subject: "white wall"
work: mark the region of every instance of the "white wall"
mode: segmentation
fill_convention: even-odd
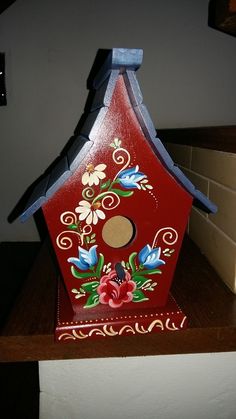
[[[27,188],[48,166],[59,153],[71,135],[82,113],[87,94],[86,87],[86,80],[98,48],[125,47],[136,47],[144,49],[144,60],[138,75],[144,96],[144,100],[157,127],[175,127],[235,124],[236,86],[236,67],[235,38],[207,27],[208,0],[168,0],[164,1],[154,0],[137,1],[133,0],[67,0],[18,0],[0,16],[0,51],[6,53],[6,77],[8,105],[0,108],[0,190],[1,196],[0,223],[0,240],[37,240],[38,236],[32,219],[22,226],[18,221],[10,226],[6,220],[9,213]]]
[[[40,362],[40,419],[166,419],[235,419],[236,415],[235,391],[236,385],[236,352],[232,353],[202,354],[179,356],[140,357],[122,358]]]

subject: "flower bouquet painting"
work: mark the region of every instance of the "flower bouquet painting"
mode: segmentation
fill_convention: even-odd
[[[161,274],[161,270],[156,268],[166,263],[160,257],[161,248],[152,249],[148,244],[141,250],[139,254],[133,252],[129,257],[129,263],[116,264],[115,269],[111,269],[110,264],[104,266],[104,258],[101,253],[98,260],[96,249],[97,245],[93,245],[88,251],[79,247],[79,253],[78,258],[72,257],[67,260],[73,264],[71,268],[72,274],[77,278],[85,278],[92,275],[99,280],[82,283],[79,289],[74,288],[72,291],[77,299],[88,296],[84,308],[94,307],[99,304],[107,304],[113,308],[121,307],[123,304],[133,302],[141,302],[147,300],[146,292],[153,291],[157,284],[149,277],[154,275]],[[138,261],[138,265],[136,265],[136,256]]]
[[[151,245],[143,240],[143,247],[129,252],[135,239],[132,223],[126,217],[118,216],[119,220],[124,218],[126,223],[131,225],[131,233],[128,242],[118,246],[115,245],[119,226],[113,226],[113,234],[111,247],[113,255],[118,255],[119,249],[125,250],[126,259],[113,258],[109,259],[110,252],[99,251],[102,243],[98,244],[99,224],[115,219],[110,214],[121,206],[122,201],[130,201],[130,205],[136,194],[149,194],[156,207],[157,199],[147,175],[141,170],[138,164],[132,166],[132,158],[128,149],[122,146],[122,140],[116,137],[109,146],[112,153],[113,168],[117,165],[119,169],[115,173],[112,179],[108,177],[108,166],[104,163],[94,164],[90,161],[85,167],[85,171],[81,175],[81,199],[73,211],[65,211],[60,215],[61,225],[66,225],[67,229],[60,231],[56,240],[57,246],[61,251],[74,249],[73,243],[79,242],[77,249],[77,254],[69,256],[67,260],[71,274],[77,281],[78,286],[71,288],[71,294],[75,301],[80,301],[85,309],[91,309],[99,305],[107,305],[111,308],[117,309],[129,303],[139,304],[149,301],[151,295],[160,282],[160,277],[162,273],[162,267],[168,263],[169,259],[175,252],[174,244],[178,241],[178,232],[172,227],[164,227],[155,232]],[[103,224],[102,237],[105,241],[109,240],[104,232],[107,224]],[[172,248],[157,246],[161,236],[162,244],[168,244]]]

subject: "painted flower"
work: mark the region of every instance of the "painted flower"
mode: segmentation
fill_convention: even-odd
[[[115,138],[114,139],[113,143],[112,143],[109,145],[115,149],[120,148],[122,141],[118,138],[117,137]]]
[[[105,168],[106,170],[106,165],[104,164],[100,164],[94,167],[95,166],[91,163],[86,166],[86,170],[84,174],[82,176],[82,183],[83,185],[87,185],[88,184],[90,186],[99,184],[100,180],[104,179],[106,176],[104,172]]]
[[[79,215],[79,220],[81,221],[85,220],[88,225],[92,224],[96,225],[97,224],[99,219],[105,219],[105,215],[103,211],[99,208],[101,207],[101,203],[98,201],[92,204],[91,204],[87,201],[83,200],[79,202],[79,206],[75,208],[75,212],[80,214]]]
[[[124,303],[128,303],[132,301],[133,297],[133,293],[136,288],[136,283],[131,280],[131,276],[129,272],[125,271],[125,276],[124,280],[120,283],[116,270],[112,270],[109,274],[103,276],[100,280],[100,284],[97,289],[97,293],[99,294],[99,302],[102,304],[109,304],[110,307],[115,308],[121,307]]]
[[[97,245],[93,245],[88,251],[84,249],[79,246],[78,249],[78,258],[74,257],[71,257],[66,260],[70,263],[73,263],[75,266],[81,270],[87,270],[97,264],[98,260],[96,248],[97,248]]]
[[[142,265],[146,268],[149,269],[153,269],[166,263],[162,260],[160,259],[161,249],[160,247],[159,247],[152,249],[148,243],[147,245],[143,247],[143,249],[139,252],[138,257],[141,264]]]
[[[123,171],[119,174],[118,179],[120,183],[124,188],[131,189],[138,188],[136,189],[141,189],[139,182],[147,177],[144,173],[140,172],[139,171],[139,167],[137,164],[136,166],[129,169],[127,169]]]

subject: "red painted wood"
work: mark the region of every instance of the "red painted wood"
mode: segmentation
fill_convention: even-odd
[[[183,330],[187,328],[187,318],[175,301],[173,297],[169,294],[165,307],[152,309],[148,308],[144,309],[140,308],[137,310],[127,310],[114,314],[114,311],[108,312],[105,317],[101,318],[100,313],[93,312],[93,316],[85,317],[84,310],[81,306],[79,312],[75,315],[73,311],[62,281],[59,281],[58,303],[57,318],[55,332],[55,341],[62,343],[69,343],[74,341],[79,343],[83,340],[102,338],[107,338],[131,335],[145,335],[153,333],[173,332]]]
[[[113,95],[112,101],[102,125],[98,131],[96,141],[90,152],[76,171],[43,207],[45,217],[64,281],[74,310],[81,313],[81,309],[86,303],[89,294],[77,299],[79,295],[71,290],[80,289],[81,285],[91,280],[99,282],[100,278],[77,279],[72,275],[71,270],[72,263],[68,263],[68,258],[78,257],[78,245],[87,250],[97,244],[96,253],[104,255],[104,265],[111,263],[111,269],[114,269],[115,263],[123,261],[128,262],[130,256],[134,251],[138,254],[148,244],[153,248],[161,247],[160,259],[165,261],[165,264],[157,267],[162,273],[153,275],[145,274],[146,278],[152,281],[153,290],[139,289],[145,297],[141,302],[123,302],[122,306],[114,310],[107,304],[100,304],[93,308],[83,309],[87,317],[96,312],[103,316],[108,311],[134,310],[166,305],[167,299],[193,198],[168,172],[159,161],[152,148],[144,136],[133,110],[130,104],[123,78],[120,76]],[[98,209],[103,211],[105,219],[99,219],[96,225],[91,225],[92,231],[90,235],[96,234],[96,242],[89,243],[81,241],[82,228],[86,233],[91,227],[85,227],[86,221],[80,221],[79,230],[73,230],[64,224],[67,216],[71,216],[71,222],[81,215],[75,211],[85,199],[82,194],[87,185],[83,185],[81,179],[90,163],[95,167],[100,164],[107,165],[103,172],[106,176],[98,186],[92,185],[95,196],[105,192],[90,209],[94,211]],[[115,249],[105,244],[101,234],[104,223],[111,217],[116,215],[122,215],[132,220],[136,228],[136,234],[133,242],[123,248]],[[100,188],[106,181],[119,179],[118,171],[134,168],[139,165],[138,171],[147,176],[137,182],[140,188],[142,180],[149,181],[142,186],[151,185],[153,189],[127,189],[120,183],[114,183],[113,188],[125,192],[133,192],[132,196],[126,197],[118,195],[118,200],[114,193],[110,195],[117,200],[114,204],[109,198],[108,187]],[[135,260],[136,270],[140,263],[137,256]],[[114,142],[114,138],[119,138],[122,143]],[[112,142],[114,147],[119,145],[120,149],[111,147]],[[170,256],[163,254],[164,249]],[[71,247],[62,249],[71,243]],[[120,198],[120,204],[115,206]],[[168,230],[170,234],[164,235]],[[132,274],[131,269],[126,270]],[[106,275],[102,271],[101,276]],[[90,199],[89,205],[93,204]],[[106,196],[105,201],[101,199]],[[169,240],[170,244],[164,242]],[[155,237],[158,231],[157,240]]]

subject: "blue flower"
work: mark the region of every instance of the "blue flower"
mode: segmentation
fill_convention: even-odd
[[[161,260],[160,257],[161,252],[161,248],[159,247],[152,249],[148,243],[147,245],[143,247],[143,249],[139,252],[138,257],[140,262],[144,267],[148,269],[152,269],[164,264],[165,264],[165,261]]]
[[[72,263],[78,268],[82,270],[87,270],[92,267],[96,265],[98,261],[97,253],[96,249],[98,245],[93,245],[88,251],[84,249],[79,246],[78,248],[79,254],[78,253],[79,258],[73,257],[71,257],[66,260],[71,263]]]
[[[129,189],[136,188],[141,189],[139,182],[147,177],[146,175],[141,172],[139,172],[139,167],[137,164],[136,166],[129,169],[127,169],[123,171],[119,174],[118,179],[120,183],[124,188]]]

